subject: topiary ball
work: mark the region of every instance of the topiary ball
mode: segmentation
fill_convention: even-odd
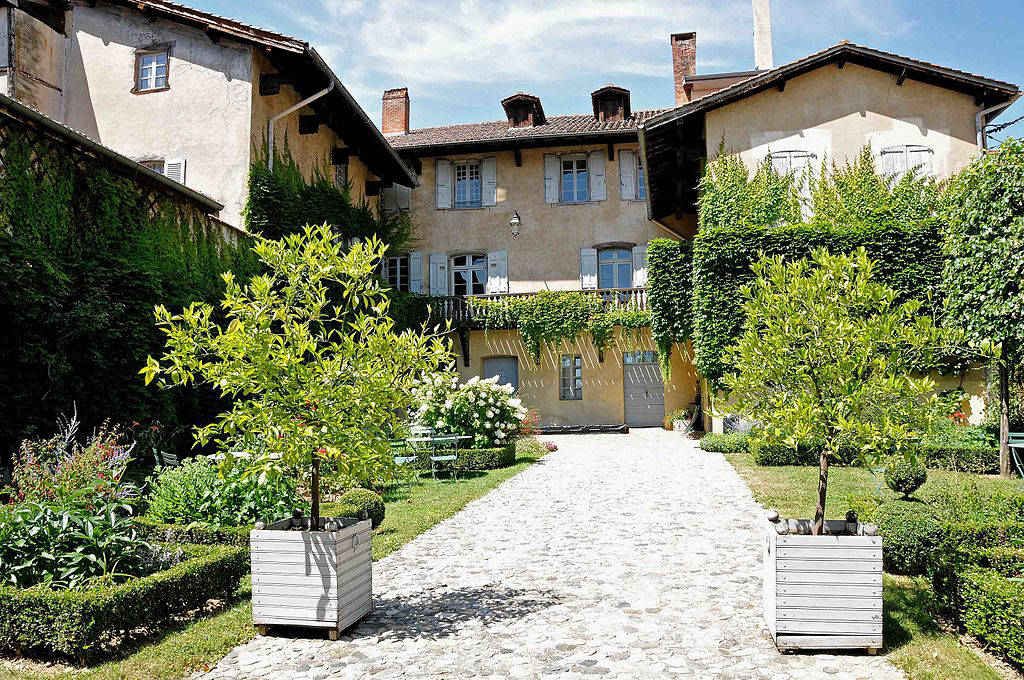
[[[887,461],[885,475],[886,486],[906,498],[924,484],[927,478],[927,470],[922,462],[901,456],[894,456]]]
[[[362,517],[364,511],[367,517],[372,520],[372,528],[378,527],[385,517],[385,505],[381,496],[372,490],[360,488],[353,488],[340,495],[339,502],[342,507],[342,515],[347,516]]]

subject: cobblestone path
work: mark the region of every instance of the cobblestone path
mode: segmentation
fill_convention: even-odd
[[[548,436],[560,449],[373,566],[375,611],[335,643],[316,633],[260,637],[232,651],[204,678],[518,678],[603,676],[607,678],[872,679],[903,677],[880,656],[778,654],[771,642],[761,618],[761,560],[763,511],[722,455],[703,452],[679,434],[657,430],[635,430],[629,435]]]

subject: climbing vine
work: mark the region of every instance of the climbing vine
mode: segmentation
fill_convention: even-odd
[[[692,242],[667,239],[654,239],[648,243],[647,254],[648,276],[648,302],[651,318],[651,331],[663,373],[667,377],[671,375],[671,352],[674,344],[687,341],[692,336]]]
[[[544,290],[532,295],[491,300],[473,300],[474,313],[482,320],[485,332],[497,329],[517,329],[525,347],[535,362],[539,364],[543,347],[553,345],[565,340],[574,340],[588,333],[599,352],[603,352],[612,341],[617,326],[624,330],[623,337],[628,349],[638,348],[651,321],[650,313],[635,307],[623,307],[607,309],[603,300],[595,295],[577,292]]]
[[[273,239],[299,231],[306,225],[330,224],[345,237],[363,239],[373,236],[388,244],[390,252],[402,252],[411,239],[413,227],[408,212],[374,211],[367,201],[353,202],[350,183],[340,187],[329,178],[330,168],[326,158],[307,181],[288,149],[287,140],[282,151],[275,151],[273,170],[268,169],[267,150],[258,155],[250,167],[247,200],[244,212],[248,231]]]
[[[183,306],[193,301],[218,299],[224,287],[219,274],[230,269],[241,279],[257,268],[246,237],[214,221],[174,194],[152,190],[29,126],[0,118],[0,295],[0,405],[0,465],[22,438],[51,432],[55,419],[75,407],[85,427],[98,426],[105,419],[188,426],[213,411],[213,396],[196,391],[147,390],[136,372],[163,342],[152,322],[153,305]]]

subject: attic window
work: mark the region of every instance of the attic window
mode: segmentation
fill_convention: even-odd
[[[168,89],[169,85],[168,71],[169,57],[169,49],[165,48],[144,50],[136,52],[135,71],[135,87],[133,92],[140,93],[159,91]]]
[[[592,101],[594,116],[597,121],[622,121],[628,119],[631,115],[629,90],[611,85],[595,90],[592,94]]]
[[[539,97],[523,93],[518,93],[505,99],[501,103],[506,114],[510,128],[531,127],[544,124],[546,119]]]

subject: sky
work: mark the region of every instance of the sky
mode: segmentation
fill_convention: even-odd
[[[630,89],[633,110],[672,106],[673,92],[669,34],[696,30],[698,74],[753,69],[751,0],[450,0],[181,0],[186,4],[300,38],[315,46],[374,121],[380,124],[380,100],[383,89],[409,87],[412,128],[503,119],[500,100],[518,90],[539,95],[547,115],[589,112],[591,91],[609,82]],[[1001,80],[1024,85],[1024,53],[1020,29],[1024,24],[1024,3],[1017,0],[771,0],[774,60],[777,66],[845,40]],[[1024,115],[1024,97],[996,120],[1001,123]],[[1024,136],[1023,121],[994,137]]]

